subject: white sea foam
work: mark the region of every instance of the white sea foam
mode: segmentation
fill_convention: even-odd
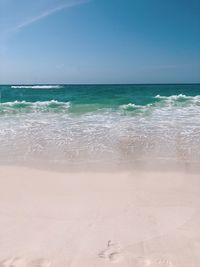
[[[122,105],[121,104],[120,108],[126,110],[133,110],[138,108],[142,108],[144,106],[133,104],[135,103],[130,103]]]
[[[60,85],[14,85],[10,87],[13,89],[58,89],[63,87]]]
[[[69,103],[60,102],[54,101],[37,102],[33,103],[24,101],[20,102],[4,103],[0,104],[0,109],[5,109],[8,115],[10,111],[11,116],[1,116],[0,133],[0,160],[8,160],[12,161],[21,160],[25,161],[38,160],[68,163],[94,161],[98,162],[104,160],[107,162],[117,161],[122,162],[139,160],[157,158],[192,161],[200,162],[200,107],[195,105],[183,108],[178,106],[160,106],[140,107],[151,111],[144,114],[139,112],[142,116],[131,116],[122,116],[121,113],[111,109],[108,111],[84,113],[77,116],[68,112]],[[13,109],[16,113],[20,112],[20,116],[13,116]],[[59,114],[59,107],[61,111]]]
[[[192,96],[187,96],[183,94],[180,94],[178,95],[164,96],[156,95],[155,98],[156,99],[160,100],[162,104],[167,104],[169,106],[179,105],[182,106],[190,106],[195,105],[199,106],[200,104],[200,95]]]
[[[18,104],[22,104],[36,106],[47,106],[51,104],[64,105],[70,106],[69,105],[71,104],[68,102],[61,102],[56,100],[44,101],[29,102],[25,101],[16,101],[18,100],[11,102],[5,102],[1,103],[1,106],[13,106]]]
[[[155,98],[162,99],[171,99],[176,100],[182,98],[187,98],[185,99],[190,98],[192,97],[190,96],[188,96],[181,94],[177,95],[165,96],[156,95]]]
[[[191,100],[200,100],[200,95],[192,96],[187,96],[183,94],[180,94],[178,95],[164,96],[156,95],[155,98],[159,99],[178,100],[184,99],[188,100],[186,99]]]
[[[4,113],[8,114],[13,113],[24,113],[29,112],[27,113],[34,112],[32,113],[39,112],[44,112],[55,111],[53,112],[60,111],[65,112],[69,109],[70,105],[70,102],[61,102],[54,100],[50,100],[52,101],[43,101],[31,102],[23,101],[5,102],[0,104],[0,113]]]

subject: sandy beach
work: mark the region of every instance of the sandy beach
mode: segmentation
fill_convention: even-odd
[[[175,0],[160,1],[138,0],[0,0],[0,267],[200,267],[200,30],[200,0],[181,1]]]
[[[200,202],[199,198],[200,188],[199,174],[195,174],[179,172],[112,172],[108,173],[92,172],[61,172],[38,170],[24,167],[0,166],[0,267],[7,267],[77,267],[120,266],[143,267],[147,266],[158,267],[177,267],[200,266]]]

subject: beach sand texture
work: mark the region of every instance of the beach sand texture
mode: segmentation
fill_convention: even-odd
[[[147,267],[200,267],[200,201],[199,197],[200,191],[199,175],[183,172],[114,172],[107,173],[93,172],[67,172],[60,173],[22,167],[0,166],[0,267],[104,267],[108,266]]]

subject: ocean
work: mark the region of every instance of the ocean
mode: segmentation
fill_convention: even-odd
[[[152,85],[0,85],[0,164],[35,164],[39,163],[55,166],[85,166],[104,165],[117,167],[122,166],[129,166],[134,168],[141,165],[163,166],[167,163],[176,164],[187,166],[200,163],[200,84],[172,84],[168,85],[158,84]]]

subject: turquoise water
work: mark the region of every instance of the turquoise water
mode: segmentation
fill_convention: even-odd
[[[39,112],[43,111],[50,112],[61,112],[82,113],[91,112],[102,109],[111,109],[115,110],[120,108],[125,109],[128,111],[133,111],[141,107],[159,104],[166,104],[166,99],[162,96],[171,97],[171,105],[188,105],[192,103],[199,105],[200,85],[196,84],[194,85],[27,85],[29,86],[23,85],[0,85],[1,102],[0,113],[13,112]]]
[[[193,162],[200,163],[200,84],[182,84],[178,85],[0,85],[0,162],[32,162],[39,161],[63,164],[90,163],[104,162],[117,164],[127,162],[132,164],[139,161],[146,161],[159,160],[179,162]]]

